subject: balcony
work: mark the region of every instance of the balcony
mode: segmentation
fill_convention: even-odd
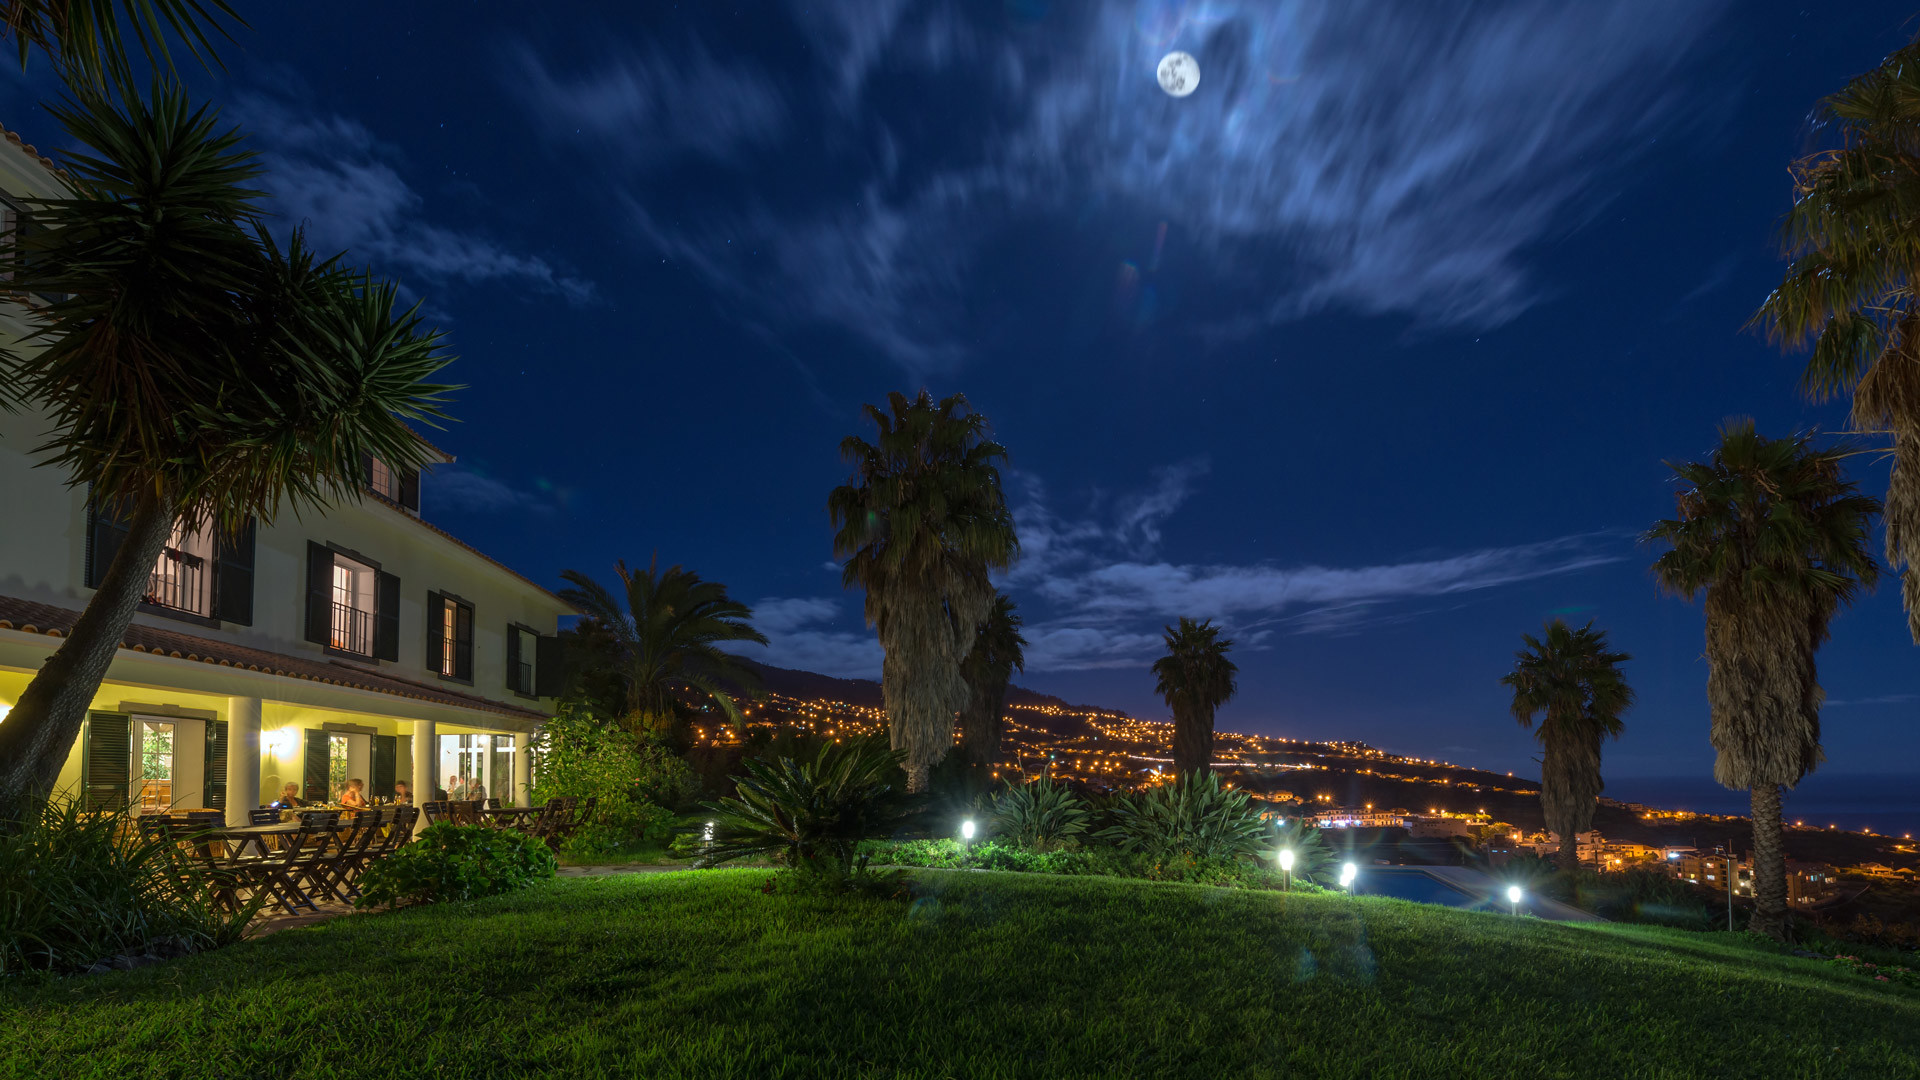
[[[372,612],[335,601],[331,606],[331,647],[337,650],[364,656],[372,655]]]
[[[170,547],[163,550],[150,577],[144,601],[150,604],[207,618],[211,613],[211,594],[207,561],[204,557]]]

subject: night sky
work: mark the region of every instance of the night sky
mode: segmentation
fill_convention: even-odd
[[[1704,773],[1709,767],[1700,609],[1655,590],[1637,534],[1673,507],[1664,459],[1705,455],[1723,418],[1751,414],[1766,433],[1845,428],[1844,406],[1810,404],[1795,391],[1801,363],[1741,328],[1779,272],[1773,229],[1789,198],[1787,162],[1819,144],[1810,106],[1913,34],[1913,9],[1884,4],[1648,3],[836,3],[622,4],[562,19],[523,4],[251,4],[226,74],[190,82],[254,135],[281,220],[401,281],[453,338],[460,424],[431,436],[460,457],[425,489],[428,517],[544,584],[569,567],[611,578],[613,560],[683,562],[757,606],[774,664],[877,677],[880,653],[831,561],[825,494],[846,475],[836,445],[889,390],[961,391],[996,424],[1026,557],[1003,582],[1028,618],[1028,686],[1072,699],[1164,717],[1147,668],[1174,616],[1214,616],[1229,625],[1242,675],[1222,729],[1340,739],[1537,775],[1532,738],[1513,724],[1499,684],[1522,634],[1553,615],[1596,620],[1626,652],[1640,701],[1605,761],[1611,776]],[[1821,659],[1829,772],[1920,772],[1920,680],[1894,586],[1841,615]],[[14,75],[0,120],[48,150],[63,138],[33,103],[47,84]],[[1198,58],[1201,87],[1178,101],[1157,89],[1154,63],[1175,47]],[[1886,469],[1859,458],[1865,489],[1882,495]]]

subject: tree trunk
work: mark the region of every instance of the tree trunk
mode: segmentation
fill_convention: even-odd
[[[152,570],[170,534],[174,518],[170,501],[151,489],[137,502],[127,535],[97,591],[56,652],[40,667],[0,727],[0,820],[17,820],[36,811],[51,794],[92,702],[138,606],[146,594]]]
[[[1576,874],[1579,868],[1579,862],[1576,835],[1563,832],[1558,853],[1558,862],[1561,870],[1570,877]]]
[[[1789,933],[1780,786],[1772,784],[1754,785],[1750,790],[1753,837],[1753,876],[1755,907],[1748,930],[1782,941],[1787,940]],[[1731,867],[1728,875],[1735,876]]]
[[[1213,742],[1213,715],[1196,709],[1185,715],[1182,711],[1176,711],[1174,717],[1174,733],[1172,750],[1173,766],[1177,778],[1184,778],[1195,772],[1204,774],[1210,771]]]

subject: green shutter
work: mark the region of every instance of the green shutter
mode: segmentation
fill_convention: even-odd
[[[323,545],[309,540],[307,547],[308,551],[307,572],[307,602],[305,616],[305,638],[310,642],[326,645],[331,643],[331,624],[332,580],[334,561],[332,551]]]
[[[89,810],[123,809],[129,802],[131,773],[131,718],[128,714],[93,712],[88,715],[84,736],[82,770],[82,804]]]
[[[230,536],[222,530],[216,541],[214,579],[214,617],[222,621],[242,625],[251,625],[253,617],[254,573],[256,537],[256,522],[250,518],[239,532]]]
[[[308,729],[305,734],[305,747],[303,777],[302,799],[311,802],[325,802],[330,800],[328,732],[320,729]]]
[[[400,579],[395,575],[379,570],[376,574],[375,605],[373,621],[373,656],[378,660],[394,661],[398,660],[399,635]]]
[[[397,737],[377,734],[372,737],[372,747],[370,769],[371,796],[382,798],[393,797],[397,752]]]
[[[506,628],[506,686],[510,691],[521,692],[520,675],[521,647],[519,629],[510,623]]]
[[[473,608],[463,604],[455,604],[454,677],[468,683],[473,682]]]
[[[224,810],[226,806],[228,741],[228,722],[223,720],[209,720],[204,723],[206,731],[202,805],[208,808]]]

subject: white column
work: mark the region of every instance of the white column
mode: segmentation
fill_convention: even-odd
[[[514,736],[513,795],[514,806],[532,806],[531,783],[530,738],[527,734],[517,732]]]
[[[436,788],[436,778],[434,774],[437,766],[438,748],[434,720],[415,720],[413,724],[411,789],[414,806],[419,806],[433,799]]]
[[[229,697],[227,710],[228,736],[225,815],[228,825],[243,826],[249,823],[248,813],[260,805],[262,700],[256,697]]]

